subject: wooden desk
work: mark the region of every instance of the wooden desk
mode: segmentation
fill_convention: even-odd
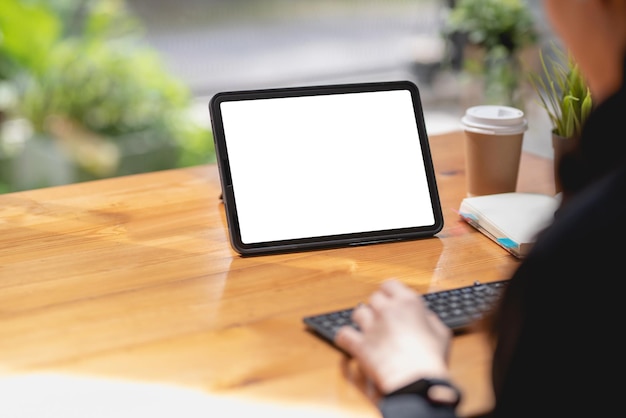
[[[476,280],[487,281],[505,278],[518,263],[513,257],[460,220],[455,212],[465,194],[462,133],[454,133],[430,138],[445,219],[445,227],[436,238],[350,248],[248,258],[240,258],[229,245],[216,166],[165,171],[4,195],[0,195],[0,369],[7,387],[14,388],[9,397],[29,396],[39,398],[65,384],[68,403],[74,402],[69,393],[95,381],[145,393],[158,410],[165,410],[169,394],[177,393],[181,416],[193,416],[187,408],[210,411],[229,408],[219,416],[235,416],[246,407],[258,414],[270,411],[275,416],[307,416],[376,417],[380,415],[360,387],[352,382],[354,370],[340,353],[304,330],[302,316],[350,306],[365,299],[383,279],[394,276],[423,292],[466,285]],[[455,337],[451,359],[452,373],[466,394],[460,412],[468,415],[489,408],[492,401],[489,383],[489,358],[481,333]],[[553,193],[552,162],[524,153],[518,190]],[[109,404],[129,401],[111,389],[106,396]],[[101,402],[104,393],[99,389],[89,395]],[[32,378],[28,385],[12,384],[22,378]]]

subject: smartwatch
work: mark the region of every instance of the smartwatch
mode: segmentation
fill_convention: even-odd
[[[404,394],[416,394],[420,395],[426,399],[432,404],[446,406],[455,407],[461,402],[461,394],[460,390],[447,380],[432,378],[422,378],[386,395],[386,398]]]

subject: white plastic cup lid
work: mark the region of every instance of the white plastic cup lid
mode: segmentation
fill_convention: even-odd
[[[467,109],[465,114],[461,120],[463,128],[468,131],[491,135],[506,135],[522,133],[528,129],[527,121],[522,110],[513,107],[494,105],[479,105]]]

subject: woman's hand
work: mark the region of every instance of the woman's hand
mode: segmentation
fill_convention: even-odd
[[[389,393],[423,377],[448,379],[447,359],[452,332],[434,313],[427,308],[420,295],[399,281],[389,280],[382,284],[378,290],[372,294],[368,304],[358,306],[353,313],[353,320],[359,326],[360,332],[346,325],[338,331],[335,341],[337,345],[353,356],[366,374],[383,394]]]

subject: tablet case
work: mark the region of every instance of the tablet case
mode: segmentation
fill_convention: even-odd
[[[242,255],[256,255],[378,243],[431,237],[443,228],[443,219],[418,88],[410,81],[391,81],[222,92],[212,96],[209,107],[230,241],[233,249]]]

